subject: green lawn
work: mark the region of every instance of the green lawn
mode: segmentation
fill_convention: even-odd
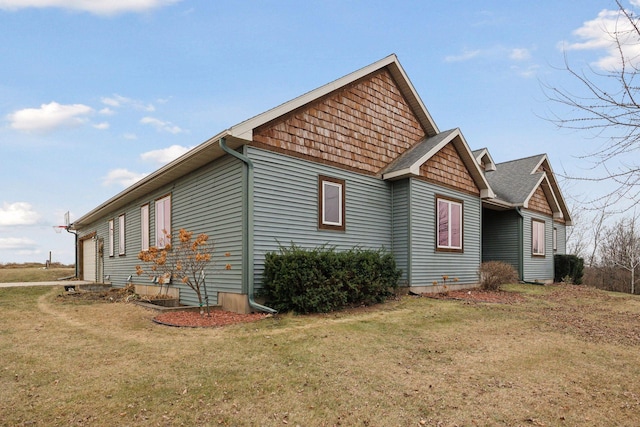
[[[85,426],[127,425],[332,426],[497,426],[632,426],[638,423],[640,411],[640,298],[575,287],[518,285],[507,288],[524,296],[524,302],[508,305],[432,299],[408,296],[371,309],[314,316],[282,315],[252,323],[214,329],[172,328],[151,323],[154,312],[132,304],[59,301],[62,288],[35,287],[0,289],[0,425]]]

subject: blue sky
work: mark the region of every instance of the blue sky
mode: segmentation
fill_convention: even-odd
[[[54,261],[74,262],[74,240],[70,233],[55,234],[51,226],[62,224],[64,212],[70,211],[72,221],[188,149],[235,124],[395,52],[440,130],[460,127],[472,149],[488,147],[496,162],[547,152],[555,171],[582,175],[589,163],[577,158],[603,143],[583,134],[559,129],[543,118],[553,109],[540,87],[542,83],[569,88],[574,84],[563,70],[563,45],[573,66],[582,67],[606,59],[609,53],[602,39],[602,23],[617,8],[613,0],[478,1],[474,0],[426,1],[329,0],[325,1],[95,0],[0,0],[0,263],[46,260],[50,250]],[[572,183],[564,196],[578,197],[589,190]]]

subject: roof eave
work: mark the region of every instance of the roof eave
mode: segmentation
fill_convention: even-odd
[[[111,211],[119,209],[151,192],[157,190],[194,170],[199,168],[224,155],[224,151],[219,146],[218,141],[222,138],[228,136],[228,131],[223,131],[152,173],[133,184],[70,224],[72,229],[79,229],[99,219]],[[227,146],[235,149],[250,141],[245,141],[232,137],[227,139]]]

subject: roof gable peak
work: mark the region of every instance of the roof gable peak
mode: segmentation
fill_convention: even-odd
[[[394,79],[400,91],[407,101],[428,136],[436,135],[439,131],[429,112],[422,101],[395,54],[392,54],[384,58],[331,82],[310,91],[304,94],[231,127],[228,131],[230,136],[250,141],[253,139],[253,130],[256,128],[304,106],[371,74],[386,68]]]

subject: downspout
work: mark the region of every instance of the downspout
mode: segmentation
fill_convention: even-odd
[[[525,284],[538,285],[544,286],[545,284],[540,282],[532,281],[528,281],[524,280],[524,245],[523,230],[524,216],[521,211],[520,207],[516,207],[515,209],[519,216],[520,216],[518,224],[519,244],[519,269],[520,281]]]
[[[243,279],[243,289],[247,290],[249,304],[251,308],[273,314],[278,313],[275,309],[258,304],[254,299],[254,292],[253,245],[253,213],[254,209],[253,202],[253,171],[254,167],[252,161],[246,156],[228,147],[224,138],[219,139],[219,146],[227,153],[243,162],[243,168],[245,175],[245,189],[243,192],[243,205],[244,209],[243,220],[243,242],[244,254],[242,263]]]

